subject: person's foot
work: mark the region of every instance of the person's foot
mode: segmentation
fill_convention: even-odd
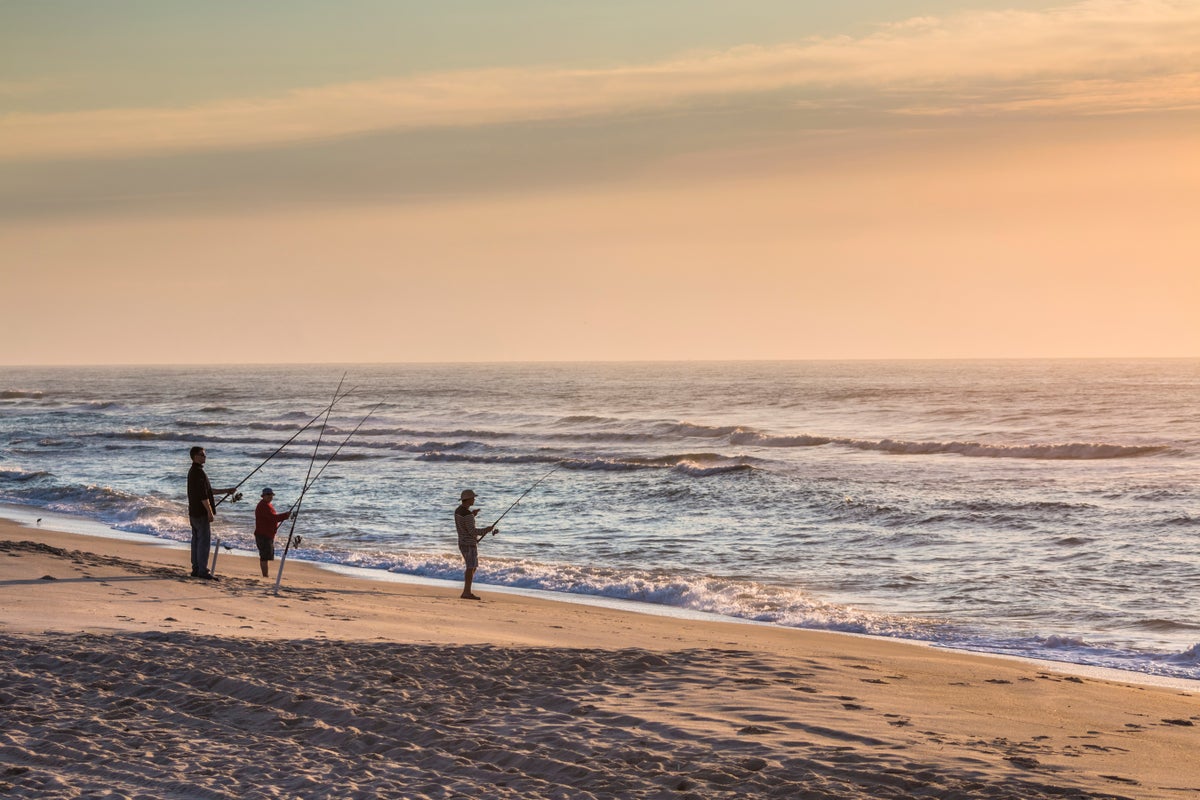
[[[212,580],[214,581],[219,580],[219,577],[215,575],[210,572],[206,572],[201,575],[202,578],[206,580]]]
[[[482,599],[473,593],[465,593],[459,596],[462,599],[475,600],[477,601]]]

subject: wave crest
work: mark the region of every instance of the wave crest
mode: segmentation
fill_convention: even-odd
[[[422,453],[417,460],[433,462],[455,462],[489,464],[561,464],[562,468],[575,470],[627,471],[658,469],[668,469],[694,477],[704,477],[734,472],[742,472],[755,469],[748,458],[742,457],[727,458],[714,454],[686,454],[647,458],[625,457],[580,459],[541,454],[507,455],[485,455],[435,451]]]

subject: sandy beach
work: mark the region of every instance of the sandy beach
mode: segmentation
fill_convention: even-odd
[[[284,591],[276,597],[250,557],[222,554],[217,583],[186,578],[187,552],[177,546],[80,536],[0,521],[0,719],[0,794],[16,797],[327,797],[646,798],[757,797],[816,798],[1179,798],[1200,796],[1200,695],[1180,688],[1127,684],[1061,672],[1037,664],[961,654],[896,641],[714,621],[692,621],[481,591],[483,603],[458,600],[454,589],[359,579],[301,563],[289,564]]]

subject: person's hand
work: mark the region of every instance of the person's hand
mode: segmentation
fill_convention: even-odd
[[[494,526],[489,526],[488,531],[490,533],[494,534],[498,533],[498,529]]]
[[[477,516],[480,513],[481,509],[473,509],[471,512],[473,516]]]

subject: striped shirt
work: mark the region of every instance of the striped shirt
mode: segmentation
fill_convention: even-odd
[[[462,505],[455,508],[455,524],[460,548],[477,546],[478,538],[475,522],[475,517],[468,506]]]

